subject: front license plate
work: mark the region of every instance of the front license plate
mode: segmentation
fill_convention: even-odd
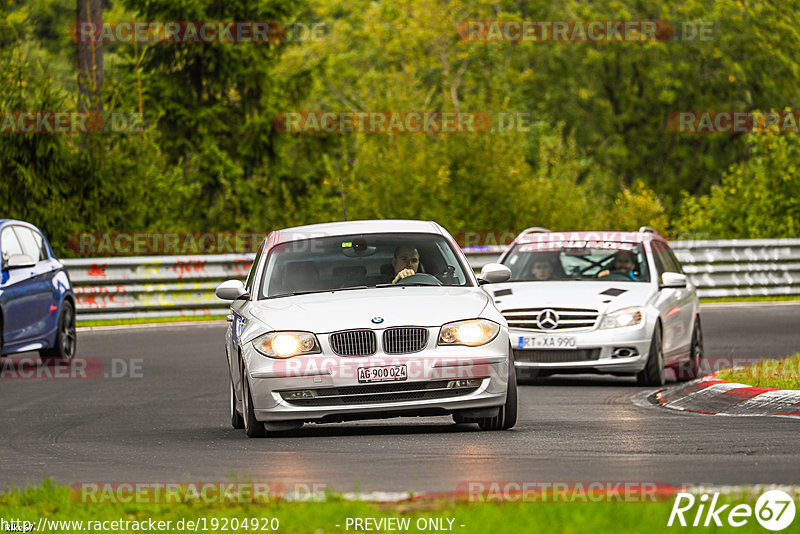
[[[390,365],[392,366],[370,367],[364,367],[358,368],[358,380],[360,383],[373,382],[398,381],[406,380],[408,377],[406,365]]]
[[[577,349],[577,340],[576,336],[519,336],[517,348],[520,349]]]

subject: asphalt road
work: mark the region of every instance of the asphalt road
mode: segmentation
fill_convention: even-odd
[[[800,477],[799,421],[764,417],[734,418],[675,412],[642,402],[651,389],[637,387],[631,379],[586,376],[550,379],[520,388],[520,423],[511,431],[486,433],[470,426],[454,426],[449,418],[403,419],[307,426],[288,437],[254,440],[229,427],[227,377],[222,345],[224,325],[202,326],[79,332],[79,354],[97,364],[98,373],[126,375],[78,379],[10,379],[8,367],[0,384],[0,488],[28,485],[49,476],[62,483],[89,481],[177,482],[239,478],[287,484],[325,484],[339,491],[451,491],[468,481],[649,481],[676,484],[727,484],[798,483]],[[706,354],[717,357],[781,356],[797,352],[800,345],[800,305],[703,308]]]

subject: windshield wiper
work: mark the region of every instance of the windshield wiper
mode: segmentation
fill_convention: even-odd
[[[316,290],[312,291],[300,291],[284,293],[273,295],[267,297],[268,299],[275,298],[285,297],[290,296],[310,294],[323,292],[326,290]]]
[[[415,283],[395,284],[378,284],[375,286],[376,288],[395,287],[400,287],[421,286],[432,286],[439,287],[442,285],[430,282],[413,282]]]
[[[318,290],[313,290],[290,292],[273,295],[266,298],[277,298],[290,296],[311,294],[331,292],[347,290],[368,289],[368,286],[350,286],[342,288],[333,288]]]

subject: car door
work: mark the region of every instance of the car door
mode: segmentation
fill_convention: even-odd
[[[231,376],[237,396],[240,392],[240,381],[238,353],[238,348],[241,334],[247,323],[246,310],[249,300],[243,299],[232,302],[230,313],[228,317],[229,323],[226,339],[227,344],[226,349]],[[255,257],[247,278],[245,284],[245,289],[252,295],[254,291],[255,283],[255,279],[264,246],[263,242]]]
[[[33,337],[44,336],[56,328],[59,314],[60,294],[57,286],[53,280],[58,271],[55,265],[49,259],[44,242],[43,236],[37,231],[27,227],[19,226],[12,226],[24,253],[34,259],[38,263],[30,269],[31,283],[31,293],[34,304],[34,326],[32,332]]]
[[[694,326],[694,318],[697,312],[697,301],[695,297],[695,289],[687,279],[687,287],[678,289],[678,299],[680,307],[680,311],[682,334],[678,342],[681,347],[688,351],[690,347],[692,331]],[[673,251],[666,245],[665,250],[666,259],[669,261],[668,267],[674,272],[685,274]]]
[[[41,288],[37,286],[33,267],[27,267],[9,268],[7,264],[11,256],[24,254],[22,246],[14,230],[14,226],[7,225],[0,232],[0,254],[2,258],[2,286],[3,290],[0,296],[0,307],[3,313],[3,346],[16,345],[36,337],[35,330],[38,317],[41,311]]]
[[[667,363],[679,356],[682,348],[682,342],[686,334],[682,316],[683,312],[682,305],[683,305],[685,288],[666,288],[661,286],[664,272],[676,272],[675,267],[669,258],[664,244],[657,241],[652,243],[652,248],[658,280],[660,288],[657,303],[663,327],[663,348],[665,359]]]

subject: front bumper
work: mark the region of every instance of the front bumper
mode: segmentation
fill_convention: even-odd
[[[295,357],[284,360],[268,358],[255,351],[250,344],[243,347],[256,419],[265,422],[292,421],[321,422],[388,417],[396,415],[442,415],[456,411],[497,407],[505,403],[509,372],[508,338],[501,335],[490,343],[481,347],[444,347],[435,345],[417,353],[401,355],[376,354],[368,357],[346,357],[334,355],[322,339],[323,354]],[[359,383],[358,368],[379,366],[406,365],[408,377],[401,381]],[[311,392],[312,397],[288,400],[289,392]],[[454,382],[473,380],[470,386],[449,387]]]
[[[590,372],[632,374],[641,371],[646,365],[652,337],[651,327],[645,323],[635,326],[610,329],[595,329],[587,331],[561,331],[545,333],[511,328],[509,333],[512,346],[515,350],[515,365],[518,370],[533,370],[551,372]],[[532,349],[520,350],[520,336],[539,336],[554,337],[573,336],[577,339],[574,349],[558,349],[558,354],[547,349]],[[570,361],[570,355],[574,355],[574,361]],[[543,360],[564,360],[562,361],[541,361]],[[535,354],[537,350],[545,353]],[[626,351],[633,354],[624,355]]]

